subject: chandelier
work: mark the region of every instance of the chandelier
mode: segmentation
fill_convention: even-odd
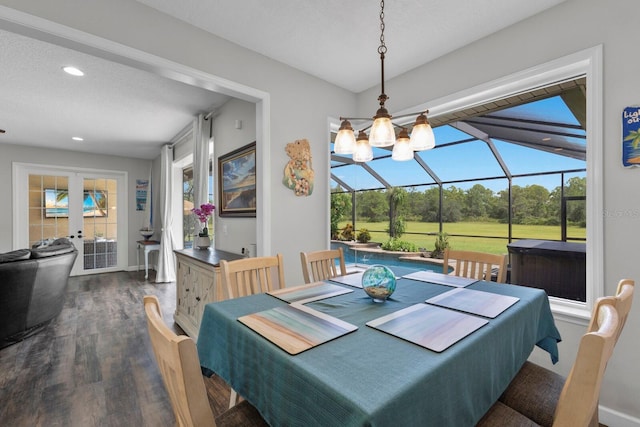
[[[394,117],[390,115],[384,104],[390,98],[385,94],[384,83],[384,60],[387,49],[384,38],[384,0],[380,1],[380,45],[378,49],[381,65],[381,93],[378,98],[379,102],[379,108],[373,118],[360,118],[340,117],[341,124],[334,143],[334,153],[339,154],[352,154],[354,162],[366,162],[373,159],[373,152],[372,147],[386,147],[393,146],[392,159],[398,161],[406,161],[414,158],[414,151],[420,151],[430,149],[435,146],[435,138],[427,117],[428,110]],[[391,119],[399,119],[417,115],[410,137],[406,127],[394,124]],[[374,121],[371,125],[359,131],[356,139],[350,120],[361,120]],[[397,125],[400,129],[397,138],[394,130]],[[369,136],[364,131],[370,128]]]

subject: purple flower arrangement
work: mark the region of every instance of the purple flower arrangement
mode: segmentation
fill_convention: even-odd
[[[203,227],[199,235],[203,237],[208,236],[208,232],[207,225],[209,217],[212,216],[214,209],[215,211],[215,205],[208,203],[200,205],[200,208],[195,208],[191,210],[198,218],[201,223],[202,223]]]

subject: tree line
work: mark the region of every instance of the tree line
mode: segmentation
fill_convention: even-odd
[[[370,222],[390,221],[390,231],[395,227],[402,226],[402,221],[439,222],[440,190],[438,186],[433,186],[423,191],[396,187],[389,190],[358,191],[355,196],[356,216],[359,221]],[[559,225],[561,220],[561,199],[564,192],[565,197],[586,196],[586,178],[574,177],[567,180],[563,189],[559,186],[551,191],[540,185],[512,186],[511,220],[513,224],[540,225]],[[507,223],[509,219],[509,192],[505,189],[496,193],[480,184],[477,184],[466,190],[452,186],[442,189],[442,221],[447,223],[463,221],[493,221]],[[331,217],[332,235],[341,221],[351,221],[352,203],[351,195],[339,186],[332,188],[331,203]],[[584,201],[567,202],[567,219],[570,224],[586,227],[586,206]]]

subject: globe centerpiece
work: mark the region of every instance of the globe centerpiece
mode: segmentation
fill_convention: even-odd
[[[385,301],[395,291],[396,285],[396,278],[394,273],[387,267],[383,265],[372,265],[363,273],[362,280],[362,285],[366,294],[372,298],[374,302],[381,303]]]

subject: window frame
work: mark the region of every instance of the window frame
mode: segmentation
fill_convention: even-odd
[[[590,48],[505,77],[451,96],[430,102],[429,108],[431,117],[481,104],[558,81],[582,75],[586,76],[587,152],[587,207],[586,302],[584,303],[553,297],[549,297],[552,310],[556,316],[575,323],[584,324],[590,317],[591,311],[596,299],[604,294],[603,253],[604,239],[602,214],[604,207],[603,196],[603,104],[602,45]]]
[[[602,213],[604,210],[603,193],[603,84],[602,45],[598,45],[501,78],[496,80],[409,108],[393,115],[407,114],[413,111],[429,109],[431,118],[477,106],[562,81],[577,78],[581,76],[586,77],[586,110],[587,122],[586,131],[587,145],[586,164],[587,172],[586,289],[586,302],[578,302],[555,297],[549,297],[552,310],[556,318],[583,325],[587,322],[596,299],[604,294],[603,253],[604,240],[603,225],[604,221]],[[337,127],[337,123],[332,123],[332,129]]]

